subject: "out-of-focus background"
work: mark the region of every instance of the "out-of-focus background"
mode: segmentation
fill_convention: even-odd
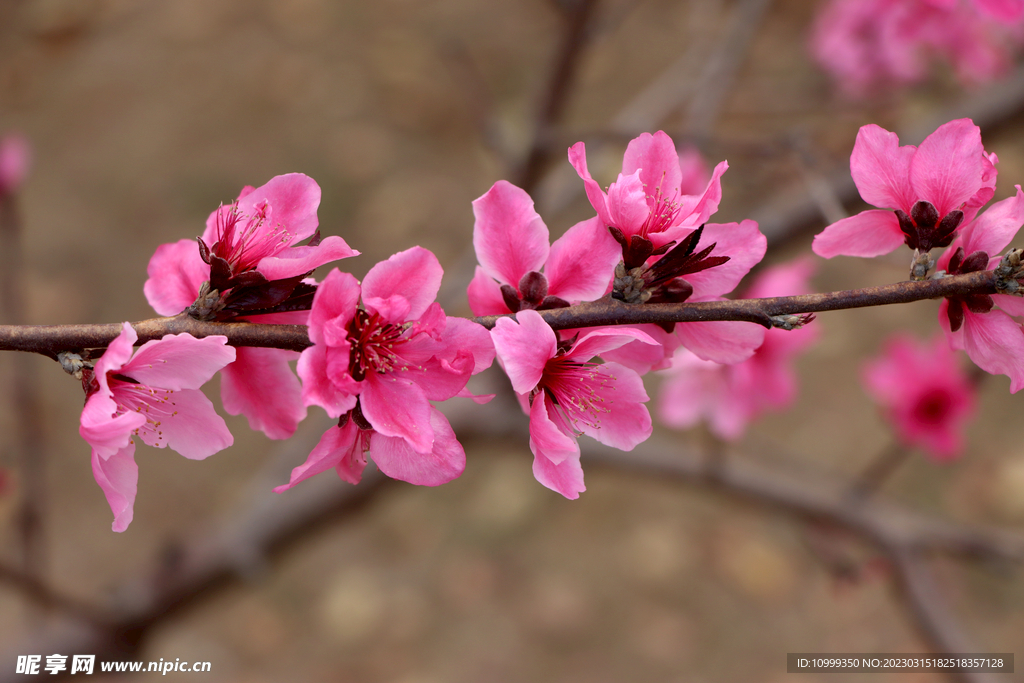
[[[148,259],[159,244],[199,235],[207,215],[243,188],[293,170],[310,174],[322,187],[321,231],[343,237],[363,255],[339,264],[360,277],[377,261],[417,243],[435,252],[445,267],[448,313],[469,315],[463,291],[473,270],[471,201],[501,178],[513,179],[534,138],[537,114],[565,30],[559,2],[263,0],[7,0],[0,4],[0,132],[19,129],[31,142],[35,157],[23,194],[26,318],[33,323],[111,322],[152,317],[142,293]],[[894,585],[892,571],[870,546],[717,491],[584,463],[588,491],[571,502],[535,483],[526,439],[472,439],[465,442],[469,465],[463,478],[437,489],[390,485],[355,513],[327,522],[266,562],[238,562],[245,580],[204,597],[151,630],[137,658],[212,662],[206,681],[348,681],[420,683],[487,681],[783,681],[786,652],[923,652],[928,648]],[[829,172],[846,164],[859,125],[928,132],[952,109],[992,95],[994,85],[965,91],[941,66],[926,84],[860,101],[843,99],[807,54],[808,33],[817,2],[603,0],[597,2],[562,119],[551,135],[551,160],[533,194],[554,237],[592,213],[563,151],[577,140],[587,140],[591,170],[603,185],[615,179],[626,141],[644,129],[665,129],[680,143],[692,137],[712,164],[729,159],[718,222],[769,215],[773,202],[827,182]],[[175,547],[243,509],[300,463],[329,421],[315,408],[292,442],[274,443],[229,416],[235,446],[200,463],[141,446],[135,520],[123,535],[110,532],[111,512],[90,473],[88,445],[77,434],[82,389],[50,360],[6,353],[0,360],[7,386],[17,363],[30,365],[40,400],[45,466],[45,578],[66,594],[100,603]],[[893,437],[859,384],[859,366],[895,328],[933,335],[937,302],[820,315],[821,341],[799,361],[802,395],[791,411],[761,420],[734,449],[750,458],[839,477],[859,472]],[[936,516],[1024,530],[1024,454],[1018,429],[1024,404],[1002,376],[985,382],[964,458],[938,467],[916,453],[886,485],[885,493]],[[1024,582],[1017,568],[938,560],[935,567],[945,598],[980,651],[1024,653]],[[0,390],[0,559],[18,564],[17,515],[26,491],[12,437],[19,425],[13,392]],[[905,280],[904,251],[887,260],[818,259],[818,292]],[[1000,155],[998,200],[1024,179],[1024,118],[1005,111],[985,132],[985,148]],[[6,650],[47,629],[56,617],[39,611],[19,591],[0,586],[0,644]],[[808,252],[815,226],[777,240],[768,262]],[[861,570],[853,581],[832,572],[823,545],[848,556]],[[706,445],[706,434],[659,431],[686,448]],[[871,681],[940,681],[939,674],[887,675]],[[803,674],[801,681],[867,680],[868,676]]]

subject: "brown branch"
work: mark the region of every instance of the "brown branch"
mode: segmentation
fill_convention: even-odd
[[[0,582],[14,588],[22,595],[40,607],[56,611],[95,625],[107,625],[111,620],[106,612],[95,606],[58,592],[35,575],[0,563]]]
[[[603,325],[632,325],[650,323],[676,323],[705,321],[746,321],[770,326],[770,316],[829,311],[903,303],[954,296],[995,292],[993,271],[982,271],[933,280],[904,282],[860,289],[798,296],[673,304],[627,304],[611,299],[539,312],[554,329],[571,329]],[[174,317],[149,319],[132,324],[139,337],[139,344],[168,334],[189,333],[197,337],[225,335],[230,345],[289,349],[299,351],[310,346],[305,326],[244,323],[220,323],[196,321],[183,314]],[[30,326],[0,325],[0,350],[28,351],[53,356],[62,351],[105,347],[121,332],[121,324],[101,324]],[[493,328],[498,318],[508,316],[484,316],[472,319],[487,328]]]

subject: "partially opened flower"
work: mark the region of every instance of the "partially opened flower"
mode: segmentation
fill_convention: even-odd
[[[534,209],[534,202],[525,191],[505,181],[498,181],[489,191],[474,201],[474,247],[480,264],[468,289],[470,307],[475,315],[508,314],[525,308],[544,309],[599,299],[606,294],[613,277],[614,269],[620,258],[618,245],[596,217],[576,224],[549,246],[549,230]]]
[[[629,328],[600,328],[582,333],[577,340],[559,343],[555,333],[535,310],[522,310],[513,318],[500,318],[491,334],[497,356],[530,417],[530,446],[534,456],[533,472],[539,482],[573,500],[585,489],[577,435],[586,434],[607,445],[628,451],[649,437],[652,429],[650,416],[644,404],[648,399],[641,377],[636,372],[614,362],[596,363],[594,357],[633,341],[655,345],[655,341],[641,331]]]
[[[121,334],[111,343],[92,371],[87,371],[83,378],[87,399],[81,417],[80,434],[92,446],[92,467],[97,483],[101,486],[115,516],[113,531],[124,531],[132,520],[138,477],[133,436],[138,436],[147,445],[171,448],[189,459],[203,459],[232,444],[233,439],[225,423],[199,388],[215,374],[235,358],[235,349],[226,345],[227,337],[215,336],[197,339],[188,334],[168,335],[162,339],[147,342],[133,354],[133,346],[138,337],[131,325],[124,322]]]
[[[659,418],[667,425],[681,429],[690,428],[705,419],[712,432],[722,439],[731,440],[741,437],[750,423],[766,412],[780,410],[792,404],[797,395],[797,379],[792,366],[794,359],[816,340],[818,330],[814,327],[801,327],[794,330],[772,329],[765,333],[763,342],[749,359],[735,364],[720,364],[701,359],[683,347],[676,352],[662,386],[658,407]],[[799,295],[809,293],[808,280],[813,270],[812,264],[805,258],[770,268],[760,274],[745,293],[743,298],[758,298]]]
[[[953,348],[963,350],[981,369],[993,374],[1004,374],[1011,378],[1011,392],[1015,393],[1024,387],[1024,329],[1013,317],[1024,316],[1024,300],[1020,296],[1007,294],[977,294],[965,297],[949,297],[941,303],[939,316],[940,324]],[[960,234],[938,260],[937,267],[953,275],[993,269],[1000,263],[999,255],[1009,244],[1024,222],[1024,193],[1018,184],[1016,195],[994,204],[963,228]]]
[[[872,124],[860,128],[851,158],[851,173],[862,198],[868,203],[886,210],[868,210],[832,224],[814,238],[813,251],[827,259],[839,255],[873,257],[892,252],[903,244],[922,252],[950,245],[961,227],[973,221],[979,209],[993,197],[996,183],[995,155],[986,153],[982,146],[980,130],[970,119],[959,119],[942,125],[918,146],[900,146],[897,135]]]
[[[198,245],[193,239],[159,246],[149,264],[144,291],[150,304],[160,315],[175,315],[191,307],[201,295],[211,295],[212,301],[204,303],[204,312],[212,319],[231,319],[274,324],[305,324],[314,288],[304,280],[313,269],[331,261],[357,254],[338,235],[319,239],[317,212],[321,191],[315,180],[298,173],[277,176],[259,188],[244,187],[235,203],[211,212]],[[236,361],[222,372],[221,395],[225,409],[232,415],[245,414],[252,429],[260,430],[273,439],[288,439],[307,413],[302,403],[300,384],[288,364],[299,355],[285,349],[239,347]],[[307,245],[297,244],[309,238]]]
[[[957,362],[957,355],[940,335],[928,343],[920,343],[911,337],[900,335],[887,342],[883,355],[864,365],[862,378],[867,390],[882,407],[886,417],[893,425],[901,442],[908,446],[920,447],[935,460],[944,461],[957,457],[964,448],[963,431],[974,412],[975,390]]]
[[[429,403],[467,394],[465,388],[470,376],[490,366],[495,352],[486,329],[462,318],[448,318],[435,300],[443,272],[434,254],[417,246],[373,266],[361,286],[352,275],[334,269],[318,287],[308,323],[312,346],[301,353],[298,368],[305,405],[319,405],[340,423],[328,430],[305,464],[294,470],[289,484],[274,490],[282,491],[315,474],[335,466],[340,477],[355,484],[361,475],[367,449],[385,475],[415,484],[438,485],[460,476],[465,464],[465,456],[445,417]]]

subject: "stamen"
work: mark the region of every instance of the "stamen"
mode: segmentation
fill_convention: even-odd
[[[612,410],[604,404],[611,403],[598,394],[597,390],[614,381],[616,377],[597,371],[602,366],[597,363],[587,363],[558,358],[550,359],[539,384],[548,394],[559,408],[565,425],[576,432],[581,432],[576,425],[583,424],[595,429],[600,428],[602,414]]]

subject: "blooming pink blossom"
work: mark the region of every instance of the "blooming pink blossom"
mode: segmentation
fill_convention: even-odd
[[[924,345],[907,336],[897,336],[888,342],[882,356],[864,365],[862,378],[866,389],[882,407],[886,417],[893,425],[901,442],[909,446],[920,446],[936,461],[945,461],[957,457],[963,450],[963,431],[974,412],[975,390],[957,362],[956,355],[941,336]]]
[[[649,240],[655,249],[671,241],[678,241],[702,224],[716,211],[722,196],[721,179],[729,164],[724,160],[716,166],[704,191],[698,194],[688,195],[681,193],[684,178],[679,155],[671,138],[661,130],[654,134],[645,133],[630,142],[624,155],[622,171],[605,193],[588,171],[584,142],[578,142],[569,149],[568,159],[584,182],[586,193],[603,226],[616,228],[628,240],[635,236]]]
[[[582,333],[577,341],[559,343],[555,333],[535,310],[521,310],[514,318],[500,318],[491,334],[498,358],[530,417],[530,447],[534,455],[533,472],[539,483],[573,500],[585,489],[577,433],[586,434],[607,445],[628,451],[650,436],[652,429],[650,416],[644,404],[648,399],[639,374],[612,361],[602,364],[591,362],[595,356],[633,341],[655,344],[654,340],[641,331],[628,328],[601,328]]]
[[[193,305],[205,282],[220,292],[231,316],[243,316],[252,322],[305,324],[307,312],[288,305],[289,297],[308,296],[313,289],[300,281],[313,269],[334,260],[358,254],[336,235],[319,240],[317,211],[322,191],[314,180],[300,173],[277,176],[259,188],[245,187],[234,204],[211,212],[199,246],[190,239],[160,246],[149,263],[144,291],[150,304],[160,315],[175,315]],[[301,385],[288,364],[299,355],[286,349],[238,348],[237,359],[222,372],[221,394],[225,409],[232,415],[245,414],[251,427],[276,440],[290,437],[307,412],[301,401]],[[311,237],[310,245],[300,246],[299,242]]]
[[[489,191],[473,202],[475,221],[473,242],[480,264],[468,289],[470,307],[475,315],[507,314],[525,308],[548,308],[595,300],[605,295],[613,278],[614,268],[620,257],[619,246],[596,218],[577,223],[549,247],[549,230],[534,209],[534,202],[525,191],[505,181],[497,181]]]
[[[92,446],[92,466],[95,479],[102,489],[115,516],[113,531],[124,531],[132,520],[138,478],[133,434],[150,446],[169,447],[189,459],[203,459],[232,444],[233,439],[225,423],[199,388],[216,373],[235,358],[235,349],[226,345],[227,337],[215,336],[197,339],[189,334],[168,335],[161,339],[147,342],[132,355],[137,335],[129,323],[123,323],[122,331],[83,379],[87,389],[87,400],[81,416],[80,434]]]
[[[10,134],[0,140],[0,197],[15,192],[19,189],[27,175],[31,160],[31,148],[26,138],[18,134]]]
[[[832,0],[823,6],[814,23],[811,36],[811,51],[816,60],[836,79],[841,89],[849,96],[862,96],[879,86],[911,84],[922,80],[927,76],[929,62],[934,58],[949,62],[963,83],[978,83],[992,80],[1010,67],[1013,50],[1021,41],[1021,32],[1007,25],[1018,22],[1024,8],[1019,0],[859,0]]]
[[[672,360],[672,365],[662,386],[659,403],[659,418],[672,428],[687,429],[706,419],[713,433],[723,439],[730,440],[741,438],[749,423],[765,412],[779,410],[791,405],[797,395],[797,381],[792,365],[794,359],[816,340],[818,330],[814,327],[802,327],[791,331],[775,329],[766,332],[763,343],[748,360],[731,365],[719,364],[699,358],[685,348],[678,350]],[[758,298],[796,295],[809,293],[808,280],[814,267],[806,258],[766,269],[745,292],[744,298]]]
[[[827,259],[839,255],[871,257],[889,253],[905,243],[911,248],[926,252],[932,248],[949,246],[961,225],[972,221],[980,208],[993,197],[996,183],[995,155],[984,152],[979,128],[968,119],[959,119],[942,125],[918,146],[900,146],[896,135],[873,124],[860,128],[851,158],[851,173],[861,196],[867,203],[890,210],[869,210],[831,224],[813,240],[813,251]]]
[[[290,483],[275,490],[282,491],[311,476],[334,466],[342,478],[356,483],[365,464],[364,450],[369,449],[380,469],[389,476],[422,485],[439,485],[461,475],[466,459],[445,417],[429,403],[463,395],[469,377],[491,365],[495,353],[486,329],[463,318],[448,318],[435,300],[443,272],[434,254],[417,246],[373,266],[360,285],[352,275],[334,269],[317,288],[309,318],[309,336],[314,345],[302,352],[298,365],[304,405],[319,405],[341,422],[327,433],[303,465],[293,471]]]
[[[1003,294],[991,295],[979,294],[967,297],[951,297],[942,302],[939,315],[940,323],[952,347],[963,350],[981,369],[993,374],[1004,374],[1011,378],[1011,392],[1015,393],[1024,387],[1024,328],[1010,316],[1024,316],[1024,301],[1021,297]],[[998,254],[1007,247],[1024,222],[1024,193],[1018,184],[1016,195],[996,203],[963,228],[958,236],[938,261],[937,266],[952,275],[996,268],[1000,261]]]

